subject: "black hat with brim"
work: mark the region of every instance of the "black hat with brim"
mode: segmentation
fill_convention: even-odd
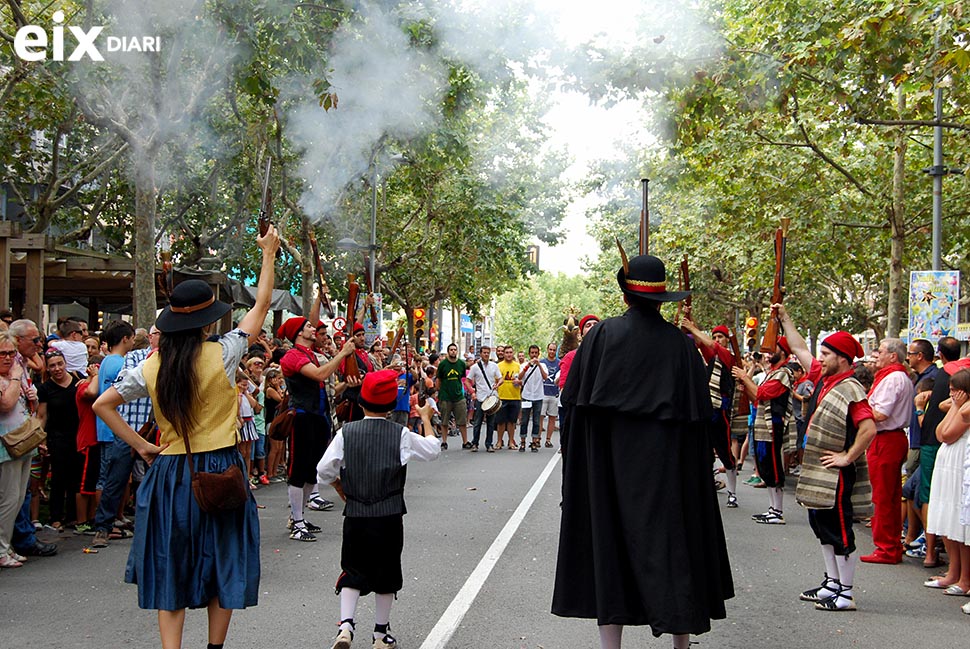
[[[231,306],[215,299],[212,289],[206,282],[196,279],[182,281],[172,291],[170,303],[157,318],[155,325],[161,333],[171,333],[201,328],[220,319],[231,310]]]
[[[673,302],[682,300],[690,295],[691,291],[666,291],[666,271],[663,262],[658,258],[651,255],[640,255],[630,259],[628,264],[629,274],[624,273],[622,266],[617,272],[617,281],[624,294],[636,299],[658,302]]]

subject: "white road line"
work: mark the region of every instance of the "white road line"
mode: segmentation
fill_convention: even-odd
[[[478,564],[422,644],[420,649],[444,649],[469,609],[512,538],[542,489],[561,457],[559,453],[555,453]]]

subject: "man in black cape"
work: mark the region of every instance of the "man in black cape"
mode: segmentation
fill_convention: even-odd
[[[568,444],[563,445],[564,472],[561,532],[552,612],[559,616],[597,619],[602,649],[619,649],[623,625],[649,625],[654,635],[673,634],[674,648],[688,647],[690,635],[710,631],[710,620],[725,618],[724,600],[733,597],[733,584],[715,491],[710,477],[709,442],[705,429],[712,415],[705,366],[693,343],[675,326],[665,321],[658,310],[662,302],[682,300],[688,292],[666,292],[666,273],[662,261],[648,254],[632,258],[616,275],[629,309],[621,316],[605,320],[591,330],[578,351],[561,397],[564,409],[568,409]]]

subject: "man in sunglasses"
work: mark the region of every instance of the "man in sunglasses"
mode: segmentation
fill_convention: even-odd
[[[17,340],[18,361],[25,367],[25,374],[31,372],[39,373],[43,370],[45,364],[41,354],[43,347],[44,337],[40,333],[35,323],[27,318],[14,321],[10,324],[9,331]]]

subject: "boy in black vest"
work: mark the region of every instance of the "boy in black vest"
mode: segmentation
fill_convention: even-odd
[[[354,618],[359,597],[374,592],[376,597],[373,649],[390,649],[397,646],[394,638],[388,634],[390,611],[395,595],[403,585],[401,558],[403,547],[403,516],[406,512],[403,494],[408,460],[414,459],[430,461],[439,457],[440,447],[431,424],[431,408],[428,402],[420,409],[423,437],[385,418],[396,407],[398,371],[390,369],[366,374],[358,402],[364,410],[364,419],[345,424],[332,441],[317,468],[319,482],[332,484],[345,503],[340,575],[335,587],[340,596],[340,629],[331,649],[350,649],[355,625]]]

